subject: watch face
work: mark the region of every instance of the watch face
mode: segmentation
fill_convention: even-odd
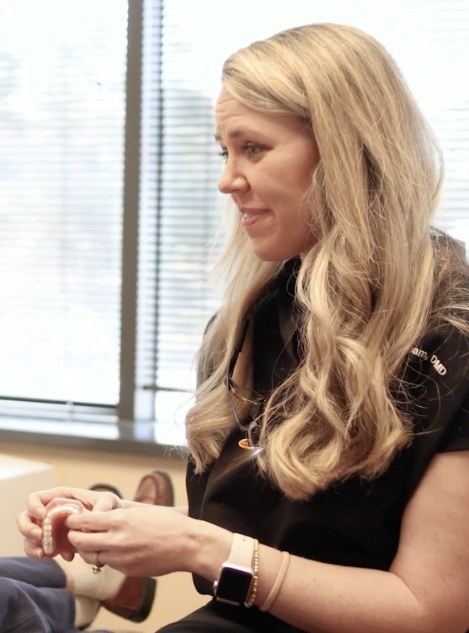
[[[243,604],[247,599],[251,587],[253,576],[252,571],[232,566],[226,566],[222,568],[217,584],[216,591],[216,599],[238,605]]]

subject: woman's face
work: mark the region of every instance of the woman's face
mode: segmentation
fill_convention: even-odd
[[[216,106],[217,139],[226,162],[219,184],[220,192],[231,195],[241,214],[241,224],[251,241],[254,251],[259,258],[268,261],[282,261],[301,254],[309,250],[316,240],[310,228],[303,220],[300,212],[304,197],[311,186],[313,172],[319,160],[318,149],[311,132],[303,121],[291,116],[263,113],[245,106],[230,94],[227,90],[223,88]]]

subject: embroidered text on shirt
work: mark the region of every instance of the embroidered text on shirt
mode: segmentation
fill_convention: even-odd
[[[411,354],[412,354],[424,360],[428,360],[432,365],[439,375],[446,375],[447,371],[446,367],[443,364],[439,359],[435,353],[431,355],[423,349],[417,347],[411,348]]]

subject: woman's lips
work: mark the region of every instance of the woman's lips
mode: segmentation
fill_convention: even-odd
[[[268,214],[268,209],[241,209],[242,216],[241,221],[241,225],[245,228],[249,228],[253,226],[257,223]]]

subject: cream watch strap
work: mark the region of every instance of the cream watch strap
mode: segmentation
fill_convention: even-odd
[[[225,563],[248,569],[252,569],[253,563],[254,539],[248,536],[237,533],[234,533],[231,549],[228,558]]]

